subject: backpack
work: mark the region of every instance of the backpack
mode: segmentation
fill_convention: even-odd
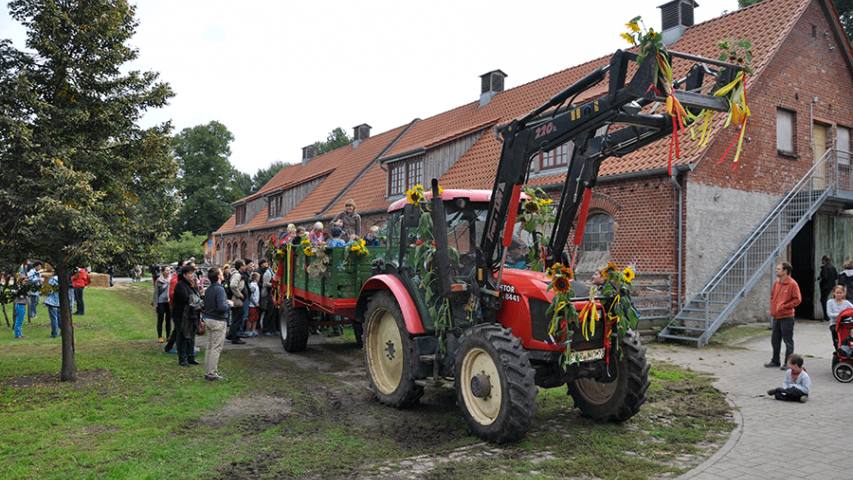
[[[197,292],[193,290],[190,290],[187,304],[184,309],[182,316],[182,321],[181,325],[183,332],[183,336],[186,338],[191,338],[200,330],[199,325],[203,311],[203,301]]]
[[[233,272],[227,275],[227,277],[224,277],[222,285],[223,285],[226,294],[226,298],[231,301],[233,294],[233,293],[230,287],[230,281],[231,277],[233,274]]]

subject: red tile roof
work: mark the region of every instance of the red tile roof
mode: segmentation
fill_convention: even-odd
[[[294,165],[283,169],[258,192],[243,200],[249,201],[279,189],[291,187],[327,174],[316,188],[290,212],[282,219],[268,222],[266,207],[244,225],[235,226],[235,216],[231,217],[216,233],[220,234],[236,231],[274,227],[313,218],[350,185],[367,166],[372,162],[405,130],[406,125],[363,140],[356,149],[351,145],[345,146],[312,159],[304,165]]]
[[[458,137],[520,118],[587,74],[609,62],[611,54],[496,94],[487,105],[480,107],[478,100],[417,122],[382,158],[386,159],[417,150],[431,148]],[[780,46],[812,0],[767,0],[689,28],[671,50],[716,59],[720,52],[717,42],[727,38],[748,39],[754,43],[752,66],[756,73],[747,80],[748,91],[758,80]],[[404,127],[368,139],[356,151],[345,147],[313,160],[305,167],[298,166],[285,169],[257,194],[329,168],[335,168],[334,172],[292,212],[287,215],[287,221],[305,221],[314,218],[332,198],[340,192]],[[492,188],[502,145],[491,132],[485,132],[440,180],[444,188]],[[355,199],[359,212],[386,208],[391,203],[385,199],[387,174],[379,164],[374,164],[357,182],[354,187],[324,213],[332,215],[343,209],[343,203],[350,198]],[[666,138],[626,156],[604,160],[600,170],[600,176],[629,173],[666,167],[671,140]],[[681,156],[673,159],[673,165],[697,163],[713,144],[722,126],[725,115],[717,114],[711,130],[711,141],[707,147],[696,147],[689,134],[680,134]],[[583,102],[606,93],[606,81],[584,93],[575,102]],[[692,62],[676,58],[673,63],[674,75],[679,78],[685,75]],[[531,179],[531,184],[542,185],[564,181],[563,173]],[[265,224],[265,210],[247,225],[256,228]],[[220,232],[233,230],[233,218],[221,228]],[[368,141],[376,143],[369,149],[364,147]]]

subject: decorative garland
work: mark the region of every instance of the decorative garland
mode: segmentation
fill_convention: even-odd
[[[642,64],[648,55],[653,54],[655,59],[653,81],[647,91],[652,91],[661,96],[666,96],[666,113],[672,117],[673,128],[668,163],[668,174],[672,174],[673,149],[677,159],[680,155],[678,134],[684,132],[686,127],[690,129],[691,137],[695,140],[696,136],[693,127],[700,119],[704,119],[699,146],[707,145],[709,134],[708,130],[715,114],[712,110],[704,109],[695,115],[686,110],[674,95],[673,72],[667,57],[667,51],[660,34],[651,29],[646,30],[644,25],[640,28],[641,17],[637,16],[626,24],[629,31],[619,35],[633,45],[639,46],[638,64]],[[725,51],[719,57],[720,61],[726,60],[743,66],[743,70],[738,73],[732,82],[718,90],[714,95],[720,97],[725,97],[729,103],[729,112],[724,128],[733,123],[740,127],[739,135],[731,143],[717,164],[721,163],[727,156],[736,140],[738,144],[734,159],[734,168],[736,168],[742,148],[747,118],[751,115],[746,100],[745,85],[746,73],[754,73],[749,65],[752,58],[752,43],[747,40],[727,39],[716,44]],[[656,86],[660,82],[665,92],[660,92]],[[718,77],[726,68],[722,68],[717,73]]]

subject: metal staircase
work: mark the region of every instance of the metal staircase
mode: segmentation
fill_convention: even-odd
[[[846,188],[850,176],[850,162],[840,165],[835,150],[829,150],[789,192],[778,202],[770,213],[726,261],[700,291],[690,299],[667,326],[657,336],[662,339],[670,339],[696,342],[699,348],[705,346],[711,337],[773,264],[794,237],[830,195],[834,195],[836,187]],[[841,155],[842,160],[850,156]]]

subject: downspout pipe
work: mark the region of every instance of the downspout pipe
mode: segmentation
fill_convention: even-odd
[[[676,173],[673,173],[670,178],[673,185],[677,193],[677,209],[678,213],[677,228],[677,294],[676,298],[677,304],[677,309],[680,311],[682,307],[682,283],[683,261],[683,200],[683,187],[679,181]]]

